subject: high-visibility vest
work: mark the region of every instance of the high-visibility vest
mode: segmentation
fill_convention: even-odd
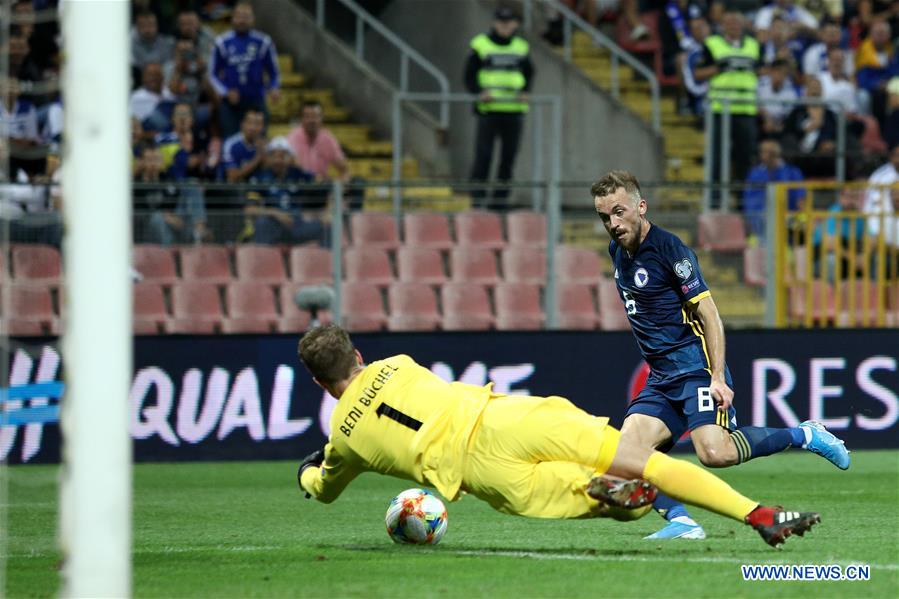
[[[708,37],[705,43],[716,64],[731,62],[732,68],[725,67],[709,81],[708,97],[711,102],[711,110],[716,113],[724,112],[721,98],[730,100],[729,110],[730,114],[747,115],[757,115],[757,76],[754,69],[760,57],[760,48],[757,40],[749,36],[743,36],[740,47],[735,47],[718,34]],[[739,66],[743,68],[733,68]]]
[[[529,43],[521,37],[514,36],[507,45],[496,44],[487,34],[480,34],[472,39],[470,46],[478,54],[483,66],[478,72],[478,82],[483,91],[489,92],[494,99],[489,102],[479,102],[477,106],[478,112],[518,112],[523,113],[528,111],[528,104],[514,99],[525,89],[526,81],[520,65],[529,52]]]

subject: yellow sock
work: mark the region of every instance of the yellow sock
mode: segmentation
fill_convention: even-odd
[[[654,451],[644,467],[643,478],[655,485],[664,493],[676,499],[740,521],[759,504],[738,493],[724,481],[711,473],[691,463],[675,459]]]

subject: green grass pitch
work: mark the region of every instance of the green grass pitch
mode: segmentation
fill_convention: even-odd
[[[449,529],[441,544],[432,548],[393,545],[386,534],[382,519],[391,496],[413,484],[375,475],[363,475],[331,506],[304,499],[295,486],[295,463],[281,462],[137,465],[134,474],[134,593],[136,597],[409,596],[497,596],[504,597],[569,596],[660,596],[709,597],[738,596],[819,597],[899,597],[899,452],[854,452],[852,468],[843,473],[817,457],[793,452],[717,472],[752,498],[797,509],[820,511],[823,522],[804,538],[791,538],[779,552],[765,545],[752,529],[697,509],[694,513],[710,535],[706,541],[651,542],[640,539],[660,527],[662,520],[652,513],[638,522],[620,523],[607,520],[541,521],[501,515],[471,496],[448,505]],[[59,554],[56,548],[58,467],[21,466],[9,468],[6,597],[52,596],[58,593]],[[739,565],[767,562],[793,564],[871,564],[870,582],[743,582]]]

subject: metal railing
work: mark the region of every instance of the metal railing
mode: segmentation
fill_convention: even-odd
[[[631,54],[623,49],[614,41],[558,0],[524,0],[524,24],[527,29],[531,29],[533,24],[533,5],[535,1],[546,5],[557,12],[563,18],[563,55],[566,62],[572,63],[572,31],[575,27],[588,35],[595,44],[609,51],[611,55],[611,79],[610,83],[612,96],[616,99],[620,99],[620,86],[619,64],[621,60],[649,82],[651,93],[651,123],[654,131],[661,132],[661,113],[660,109],[661,95],[659,82],[652,70]]]
[[[403,92],[409,92],[409,77],[410,61],[416,64],[436,81],[441,94],[445,95],[450,93],[450,87],[448,79],[438,68],[362,7],[352,0],[329,0],[333,2],[338,2],[353,13],[355,17],[354,47],[356,57],[360,60],[365,61],[365,31],[366,27],[378,33],[400,53],[399,76],[399,89]],[[315,19],[319,28],[325,29],[325,0],[316,0]],[[449,105],[445,102],[440,102],[439,119],[441,128],[447,129],[449,121]]]
[[[899,326],[899,213],[886,205],[893,199],[880,197],[880,210],[873,211],[867,200],[867,194],[899,194],[898,185],[871,185],[867,183],[806,182],[802,183],[780,183],[769,186],[769,199],[767,208],[768,230],[772,240],[767,246],[767,264],[770,277],[767,293],[767,326],[838,327],[872,327]],[[815,204],[815,191],[830,193],[837,197],[847,193],[846,202],[840,197],[840,210],[825,210]],[[791,210],[788,206],[788,193],[798,188],[808,193],[803,205]]]
[[[711,100],[707,100],[704,115],[705,146],[704,151],[704,179],[706,186],[703,201],[704,211],[712,210],[712,187],[717,186],[720,190],[721,198],[718,209],[724,211],[728,210],[731,181],[731,157],[732,138],[730,105],[735,101],[726,98],[718,99],[714,100],[722,104],[722,113],[714,113],[709,107]],[[846,175],[846,116],[843,106],[837,101],[808,98],[798,98],[794,100],[755,100],[756,105],[801,106],[824,106],[832,110],[836,115],[837,120],[836,145],[834,156],[835,179],[839,182],[845,181]],[[715,182],[713,171],[715,148],[714,137],[717,133],[721,142],[718,151],[721,162],[719,169],[719,179]],[[716,116],[720,116],[721,125],[717,132],[714,124]],[[753,156],[753,161],[758,158]]]

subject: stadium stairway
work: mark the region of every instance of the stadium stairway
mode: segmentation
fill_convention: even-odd
[[[336,136],[347,156],[351,174],[369,182],[386,181],[392,177],[392,157],[393,147],[392,142],[375,138],[370,125],[353,121],[351,111],[337,103],[332,90],[312,86],[307,77],[295,70],[292,57],[281,53],[278,58],[282,84],[280,102],[270,102],[270,114],[269,137],[287,135],[297,124],[303,102],[314,99],[322,104],[326,125]],[[403,189],[404,203],[411,209],[424,209],[452,212],[462,211],[471,208],[469,195],[456,193],[448,186],[410,186]],[[364,208],[368,210],[391,210],[393,198],[390,187],[374,185],[366,188]],[[405,181],[420,179],[419,162],[413,157],[405,156],[402,162],[402,176]]]
[[[678,115],[675,99],[663,93],[661,104],[662,134],[665,142],[666,170],[666,181],[703,181],[704,134],[696,126],[695,117]],[[572,40],[572,55],[574,63],[594,82],[602,89],[611,90],[611,53],[596,46],[584,31],[575,31]],[[649,83],[636,74],[629,66],[619,63],[620,101],[634,112],[649,121],[651,117],[652,106]],[[671,197],[678,199],[698,199],[683,190],[671,190]]]

